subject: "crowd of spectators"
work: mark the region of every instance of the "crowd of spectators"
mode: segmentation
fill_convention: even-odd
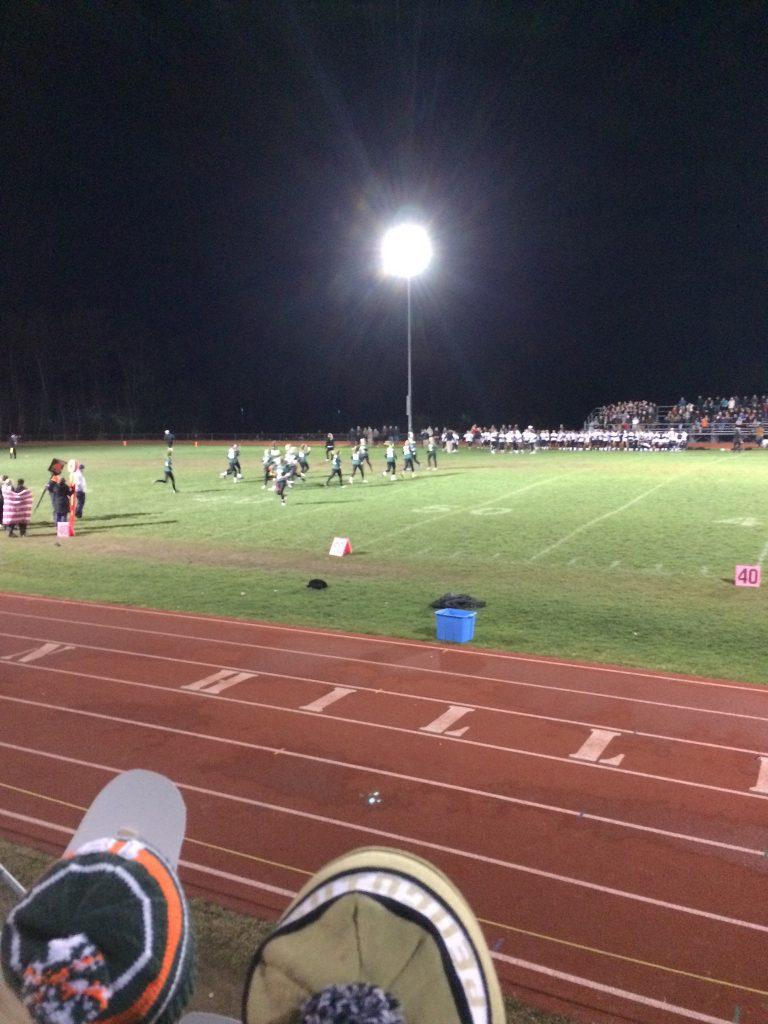
[[[655,403],[645,400],[634,400],[620,402],[600,407],[591,417],[589,427],[607,427],[624,425],[626,429],[631,426],[635,428],[656,423],[658,419],[658,407]]]
[[[347,435],[349,443],[354,445],[363,439],[367,440],[368,446],[371,447],[378,444],[380,440],[384,443],[390,437],[397,441],[400,436],[400,427],[386,424],[381,427],[363,426],[358,425],[350,427]]]
[[[602,428],[619,427],[626,430],[670,424],[681,425],[693,431],[706,430],[719,427],[748,427],[768,421],[768,394],[755,395],[702,397],[700,394],[694,402],[683,397],[668,408],[646,400],[618,402],[600,407],[591,414],[587,424],[587,428]]]
[[[768,394],[750,396],[720,396],[703,398],[700,394],[695,402],[687,401],[683,397],[665,413],[667,423],[678,423],[689,424],[695,429],[705,429],[719,425],[740,427],[763,423],[768,419]]]
[[[718,432],[726,438],[737,435],[742,439],[763,444],[765,436],[764,424],[768,423],[768,394],[760,395],[698,398],[696,402],[689,402],[683,397],[674,405],[662,406],[647,400],[617,402],[595,410],[581,429],[539,427],[507,424],[485,426],[476,423],[462,431],[447,427],[428,426],[418,432],[417,438],[424,444],[431,438],[440,443],[445,452],[454,452],[462,444],[468,447],[485,448],[493,452],[520,452],[540,450],[677,450],[688,447],[688,441],[717,440]],[[351,428],[350,438],[367,438],[370,446],[393,437],[396,443],[400,436],[399,427],[385,426],[379,430],[375,428]]]

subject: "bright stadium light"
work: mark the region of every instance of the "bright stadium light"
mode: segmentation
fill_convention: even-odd
[[[419,275],[428,267],[432,257],[432,245],[426,230],[420,225],[405,223],[391,228],[385,233],[381,247],[383,267],[386,274],[409,279]]]
[[[433,253],[432,246],[428,233],[422,226],[411,223],[402,223],[386,231],[381,244],[382,263],[385,274],[406,279],[407,289],[407,371],[408,383],[406,401],[406,411],[409,435],[413,432],[412,411],[412,364],[411,279],[425,271],[431,262]]]

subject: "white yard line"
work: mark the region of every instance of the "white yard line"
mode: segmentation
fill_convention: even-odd
[[[687,472],[663,481],[619,507],[608,511],[581,525],[557,541],[534,554],[528,560],[529,564],[533,562],[566,543],[583,532],[590,529],[599,523],[613,516],[620,514],[658,490],[671,484],[676,483],[685,476],[698,471],[698,466],[696,470],[691,470]]]
[[[416,522],[385,534],[366,538],[366,544],[376,544],[382,541],[388,540],[401,534],[433,523],[446,518],[459,515],[466,515],[478,509],[486,508],[506,500],[514,498],[533,489],[564,478],[563,474],[558,474],[517,489],[498,495],[479,505],[461,507],[445,513],[438,514],[434,516],[420,519]]]
[[[527,562],[533,562],[566,543],[581,533],[589,529],[608,518],[620,514],[661,488],[670,484],[673,480],[665,480],[627,502],[618,508],[608,511],[581,525],[555,542],[540,550],[529,558]]]

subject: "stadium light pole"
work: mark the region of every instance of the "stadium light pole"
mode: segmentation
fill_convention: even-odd
[[[413,433],[412,408],[412,317],[411,280],[426,270],[431,261],[433,253],[431,241],[425,227],[412,223],[401,223],[389,229],[383,237],[381,247],[382,262],[384,273],[405,279],[407,292],[407,384],[406,411],[409,434]]]

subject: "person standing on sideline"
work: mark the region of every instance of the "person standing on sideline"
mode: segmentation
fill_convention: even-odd
[[[8,441],[9,451],[9,457],[14,460],[18,458],[17,450],[20,438],[17,434],[13,433],[9,437]]]
[[[352,473],[349,479],[350,485],[353,484],[356,473],[359,472],[364,483],[366,482],[363,466],[363,456],[359,444],[353,448],[351,455],[352,467]]]
[[[87,485],[83,471],[85,467],[80,463],[73,477],[73,482],[76,500],[76,506],[75,515],[77,519],[82,519],[84,506],[86,501]]]
[[[53,487],[52,495],[55,523],[64,522],[68,521],[70,510],[70,501],[73,489],[63,476],[59,476]]]
[[[44,490],[48,492],[51,504],[51,508],[52,520],[55,526],[56,520],[56,494],[61,477],[59,472],[52,474],[48,482],[45,486]]]
[[[434,436],[429,436],[427,443],[428,469],[431,468],[437,471],[437,445]]]
[[[14,530],[18,526],[20,537],[26,536],[27,528],[31,518],[33,498],[32,492],[26,487],[23,479],[19,479],[16,487],[6,494],[3,509],[3,524],[7,529],[9,538],[15,536]]]
[[[395,446],[390,438],[387,443],[386,451],[385,455],[386,459],[386,468],[382,475],[386,476],[389,475],[391,481],[396,480],[397,473],[396,454]]]
[[[160,483],[165,484],[170,480],[174,492],[178,492],[175,482],[174,472],[173,474],[172,455],[170,449],[164,461],[164,477],[160,479],[156,479],[153,483]]]
[[[326,455],[325,456],[326,461],[331,461],[335,448],[335,444],[334,435],[331,433],[327,433],[326,437],[325,446]]]
[[[5,527],[2,522],[3,518],[3,510],[6,493],[12,489],[12,482],[6,474],[2,474],[0,477],[0,528],[5,532]]]
[[[338,477],[340,486],[343,486],[342,467],[342,460],[341,453],[335,450],[332,455],[331,464],[331,472],[326,481],[324,486],[328,486],[334,477]]]
[[[175,435],[171,430],[167,429],[164,432],[164,438],[166,446],[169,452],[171,452],[173,448],[175,440]]]
[[[4,504],[7,497],[13,488],[13,482],[7,475],[3,474],[0,478],[0,522],[3,532],[7,529],[3,519]]]

